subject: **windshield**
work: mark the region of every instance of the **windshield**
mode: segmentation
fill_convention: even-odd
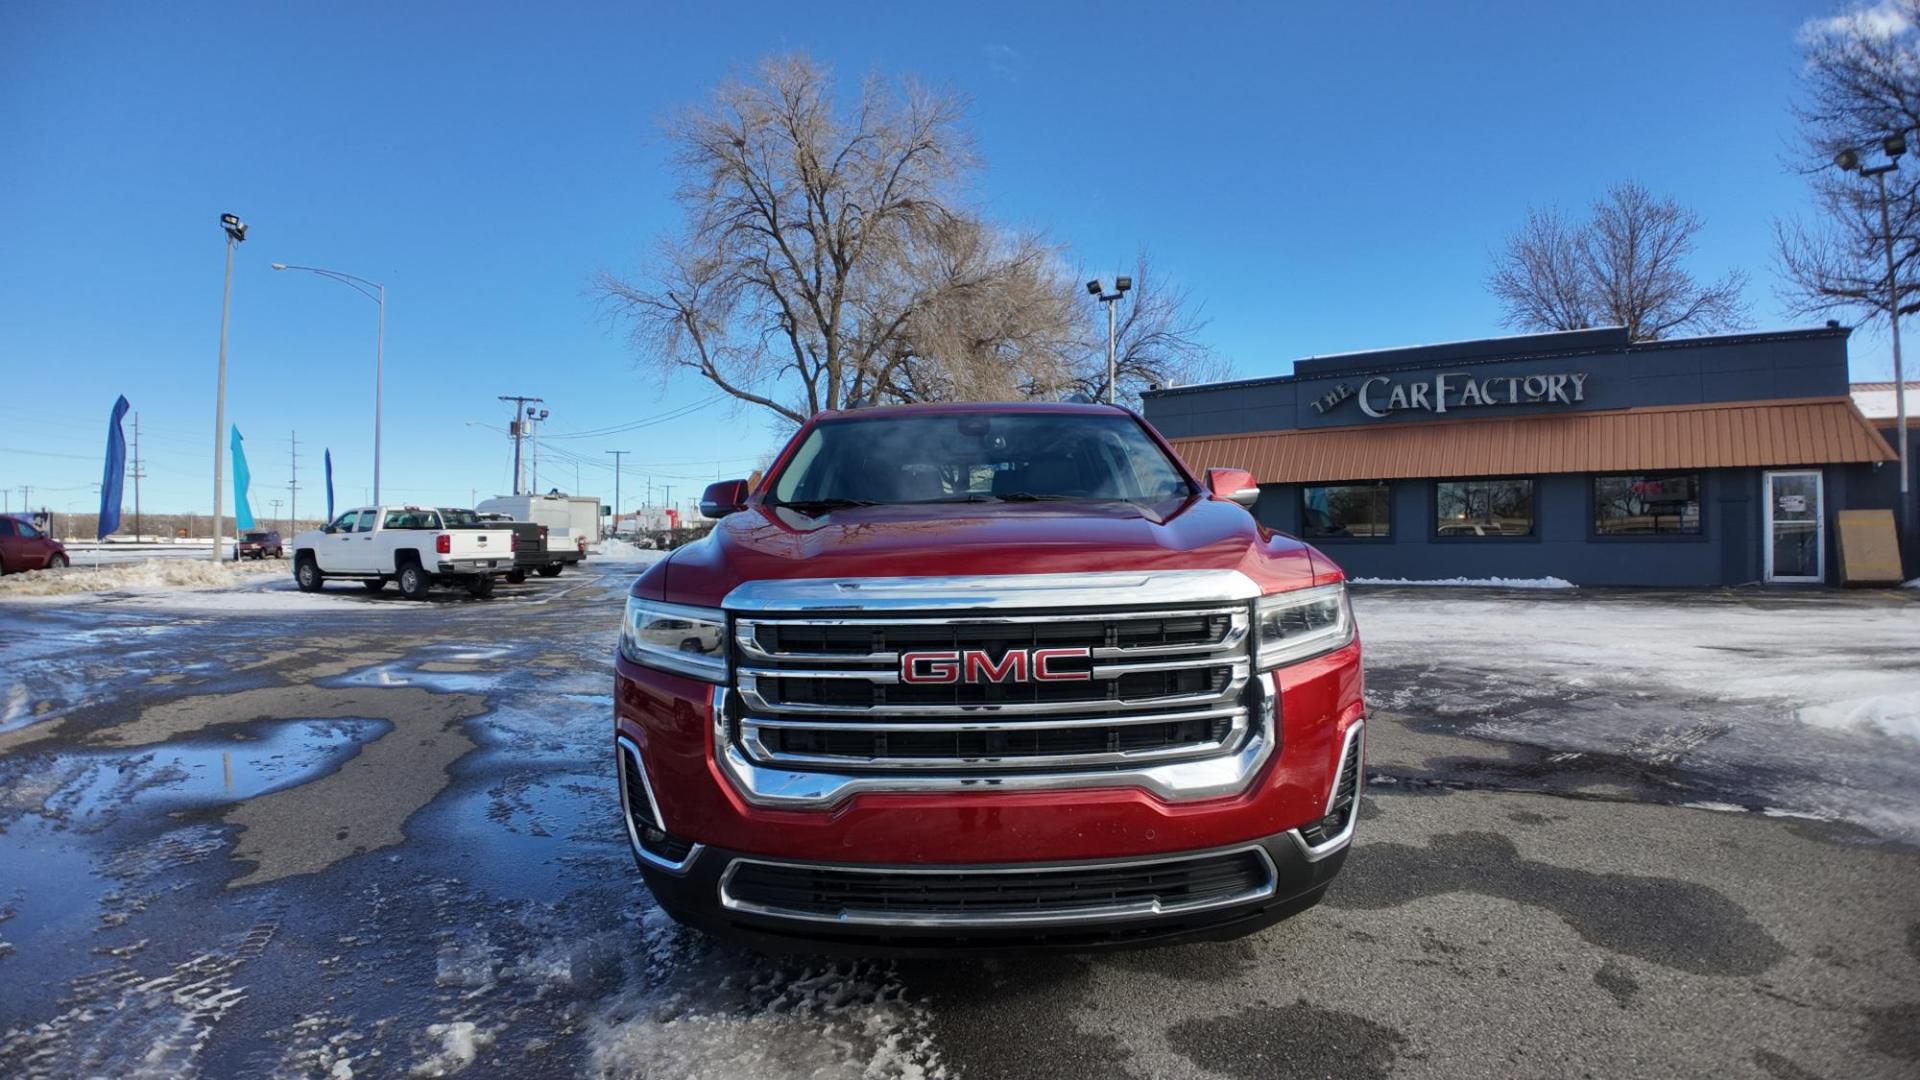
[[[824,422],[812,430],[772,486],[772,503],[794,505],[1059,500],[1152,502],[1191,495],[1193,487],[1139,423],[1127,415],[1035,413],[999,414],[963,413]]]
[[[471,527],[481,524],[481,516],[470,510],[442,508],[439,511],[444,527],[451,528]]]
[[[265,532],[250,532],[245,535],[245,539],[251,541],[258,541],[267,539],[270,535]]]

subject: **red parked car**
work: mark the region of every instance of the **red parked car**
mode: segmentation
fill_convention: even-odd
[[[1361,652],[1341,571],[1313,547],[1260,526],[1246,510],[1259,491],[1246,471],[1216,468],[1197,479],[1139,416],[1107,405],[1025,404],[884,407],[818,415],[801,428],[757,486],[733,480],[708,487],[702,512],[721,519],[712,534],[648,568],[631,587],[616,664],[613,746],[625,819],[639,869],[664,909],[678,920],[761,947],[816,952],[1078,949],[1241,936],[1316,904],[1342,864],[1356,824],[1364,748]]]
[[[26,519],[12,516],[0,516],[0,574],[31,570],[67,567],[70,561],[62,544],[46,535],[42,530]]]

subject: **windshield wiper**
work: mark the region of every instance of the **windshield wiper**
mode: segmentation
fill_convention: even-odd
[[[1049,493],[1021,492],[1000,493],[994,497],[1007,502],[1053,501],[1117,501],[1103,497]]]
[[[835,510],[879,505],[878,501],[846,498],[828,498],[830,499],[800,500],[777,503],[773,505],[791,509],[804,514],[816,514]]]

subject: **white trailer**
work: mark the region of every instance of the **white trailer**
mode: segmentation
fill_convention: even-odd
[[[599,541],[601,524],[601,502],[597,497],[556,494],[498,496],[482,501],[474,510],[483,513],[507,513],[516,521],[537,523],[548,527],[548,550],[560,550],[565,546],[574,548],[584,556],[587,546]]]

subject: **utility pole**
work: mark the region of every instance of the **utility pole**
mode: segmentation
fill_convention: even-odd
[[[285,500],[275,498],[270,501],[273,508],[273,515],[279,517],[279,509]],[[288,527],[283,535],[290,535],[292,530]],[[286,521],[283,518],[283,527]]]
[[[140,441],[139,414],[136,410],[134,414],[133,431],[133,458],[130,471],[134,482],[136,527],[135,534],[136,542],[142,537],[141,498],[140,493],[141,481],[144,477],[144,463],[140,456]]]
[[[290,478],[288,486],[290,507],[288,516],[289,532],[293,531],[294,524],[297,520],[297,500],[298,482],[297,478],[298,450],[297,432],[290,431]]]
[[[612,512],[612,531],[617,537],[620,514],[621,484],[621,463],[622,457],[631,451],[621,450],[610,450],[604,452],[615,456],[616,482],[616,489]]]
[[[527,409],[528,403],[542,403],[544,399],[537,397],[510,395],[502,395],[497,398],[504,402],[513,402],[515,406],[509,430],[514,443],[513,495],[523,494],[522,449],[522,436],[526,429],[523,415],[531,412]]]
[[[222,562],[222,536],[224,529],[222,490],[225,439],[224,394],[233,257],[235,247],[246,238],[247,226],[231,212],[221,215],[221,223],[227,237],[225,278],[220,333],[216,405],[214,482],[213,486],[214,508],[212,560],[217,566]]]

